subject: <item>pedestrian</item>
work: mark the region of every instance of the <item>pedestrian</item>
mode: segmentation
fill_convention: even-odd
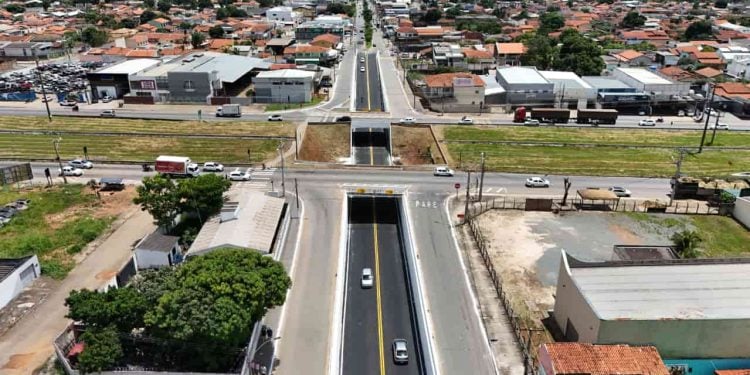
[[[670,121],[670,126],[673,126],[673,121]]]

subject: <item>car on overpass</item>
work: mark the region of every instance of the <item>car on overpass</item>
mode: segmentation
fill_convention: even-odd
[[[550,182],[548,179],[540,177],[531,177],[527,179],[526,178],[525,186],[528,187],[540,187],[549,188],[550,186]]]
[[[725,130],[729,130],[729,128],[728,124],[724,123],[717,123],[719,124],[715,124],[709,125],[709,129]]]
[[[107,110],[103,110],[100,114],[100,117],[116,117],[116,113],[115,110],[111,109],[105,109]]]
[[[361,67],[360,68],[360,72],[365,72],[365,67],[363,66]]]
[[[70,166],[64,166],[61,171],[60,169],[59,171],[61,176],[74,176],[78,177],[83,175],[83,171],[80,169]]]

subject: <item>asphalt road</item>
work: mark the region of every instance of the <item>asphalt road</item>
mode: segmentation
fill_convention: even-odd
[[[342,374],[420,374],[420,365],[411,318],[410,303],[403,256],[398,202],[395,198],[349,197],[349,236],[344,325],[343,360]],[[399,365],[394,363],[391,348],[394,339],[406,339],[410,359],[407,364]],[[375,287],[363,290],[360,285],[361,271],[365,268],[373,269]]]
[[[390,165],[389,138],[389,128],[372,127],[366,128],[363,127],[353,128],[352,137],[352,153],[355,163],[359,165],[368,165],[383,166]]]
[[[356,107],[357,111],[374,112],[380,112],[384,111],[383,103],[381,82],[379,72],[377,54],[374,52],[358,52],[356,62],[357,66],[356,81]],[[361,67],[365,67],[363,72]]]

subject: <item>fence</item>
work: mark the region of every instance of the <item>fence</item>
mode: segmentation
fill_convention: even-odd
[[[536,375],[537,373],[535,366],[537,362],[537,357],[535,347],[539,344],[539,340],[535,340],[539,333],[543,332],[543,328],[539,327],[528,327],[522,318],[515,312],[510,300],[503,288],[503,284],[501,276],[496,269],[489,253],[486,239],[479,228],[477,223],[470,217],[467,223],[471,235],[478,248],[484,264],[490,276],[496,293],[502,304],[520,347],[524,363],[525,374],[530,375]]]

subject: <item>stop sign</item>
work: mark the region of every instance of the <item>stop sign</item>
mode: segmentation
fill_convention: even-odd
[[[454,186],[455,189],[459,189],[461,186],[461,184],[459,183],[455,183]]]

